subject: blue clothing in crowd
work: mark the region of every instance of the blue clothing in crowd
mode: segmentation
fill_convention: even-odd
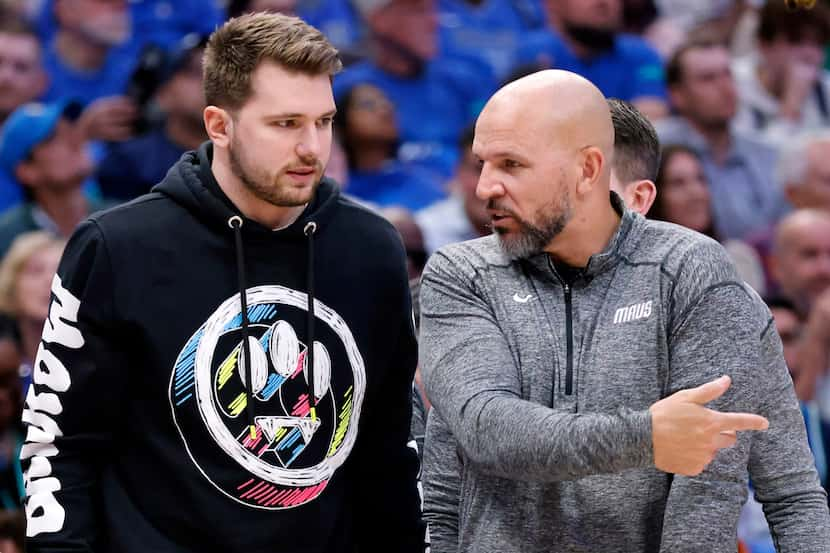
[[[380,207],[395,206],[405,207],[411,211],[415,211],[441,200],[446,197],[446,192],[432,174],[419,168],[406,165],[396,161],[391,161],[386,163],[381,170],[369,172],[363,171],[350,171],[348,183],[345,191],[350,195]]]
[[[358,14],[350,2],[341,0],[299,0],[297,7],[298,16],[324,33],[334,46],[340,49],[350,48],[361,39],[363,24]]]
[[[623,34],[617,36],[612,49],[586,60],[578,58],[555,31],[547,29],[533,32],[522,38],[522,45],[519,49],[516,59],[516,65],[535,64],[547,67],[571,71],[583,76],[596,85],[605,96],[630,101],[644,97],[654,97],[663,99],[667,98],[663,64],[657,52],[642,39],[636,36]]]
[[[146,193],[163,179],[170,167],[174,165],[185,152],[185,148],[173,143],[160,128],[134,139],[119,143],[112,144],[98,167],[97,180],[103,197],[115,200],[129,200]]]
[[[473,123],[486,100],[496,88],[495,78],[465,60],[441,58],[428,64],[420,76],[412,78],[401,78],[384,71],[368,61],[351,66],[334,79],[334,96],[339,99],[347,91],[359,84],[370,84],[379,88],[395,104],[396,118],[401,137],[401,148],[398,154],[402,161],[422,166],[447,177],[451,176],[458,157],[457,141],[464,128]]]
[[[460,56],[476,57],[488,65],[491,72],[501,80],[508,75],[512,68],[519,42],[527,31],[544,27],[545,19],[539,4],[531,0],[484,0],[480,5],[475,5],[465,0],[438,0],[439,22],[439,41],[441,54],[449,57]]]
[[[112,49],[109,53],[103,66],[96,72],[85,72],[66,66],[57,53],[54,40],[44,49],[43,62],[45,70],[49,77],[49,86],[41,99],[46,102],[52,102],[64,99],[72,99],[86,105],[99,98],[124,94],[138,58],[138,49],[130,44]]]

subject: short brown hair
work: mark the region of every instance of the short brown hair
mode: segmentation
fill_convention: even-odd
[[[823,1],[819,1],[811,9],[798,8],[792,9],[782,0],[767,0],[760,11],[757,37],[761,43],[770,43],[780,36],[793,43],[799,43],[810,36],[822,45],[830,40],[830,11]]]
[[[714,48],[727,48],[726,42],[704,34],[699,36],[694,36],[676,49],[666,64],[666,83],[669,88],[682,84],[684,78],[683,67],[684,58],[689,51],[702,49],[706,50]]]
[[[273,13],[252,13],[231,19],[210,36],[204,55],[204,90],[207,104],[232,109],[240,108],[251,95],[251,76],[262,61],[272,61],[289,70],[312,75],[334,75],[343,68],[337,50],[320,31],[296,17]]]

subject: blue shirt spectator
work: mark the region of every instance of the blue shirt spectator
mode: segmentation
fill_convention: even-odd
[[[431,174],[416,167],[408,166],[392,159],[377,171],[366,171],[354,170],[349,173],[348,185],[346,189],[347,193],[355,197],[380,207],[398,206],[406,208],[411,211],[419,210],[445,198],[447,193],[437,185]]]
[[[460,60],[439,59],[426,65],[422,74],[412,78],[400,77],[383,70],[369,61],[351,67],[335,78],[334,87],[335,95],[339,100],[345,91],[360,83],[372,84],[382,90],[388,98],[393,100],[400,133],[401,144],[399,156],[404,162],[418,164],[448,177],[452,174],[458,155],[456,144],[462,130],[474,121],[488,96],[495,88],[495,80],[476,72],[472,65]]]
[[[651,97],[663,99],[667,98],[662,62],[657,52],[642,39],[636,36],[623,34],[616,36],[612,48],[588,59],[583,59],[575,55],[558,34],[552,30],[544,30],[531,33],[522,39],[522,46],[519,50],[516,59],[517,65],[534,65],[571,71],[584,76],[597,86],[605,96],[617,98],[631,102],[642,97]]]
[[[500,80],[507,76],[512,68],[520,38],[523,42],[526,31],[542,28],[545,24],[544,15],[539,4],[532,0],[485,0],[476,3],[466,0],[438,0],[439,22],[439,42],[441,54],[445,56],[469,56],[478,58],[488,65],[489,69]]]

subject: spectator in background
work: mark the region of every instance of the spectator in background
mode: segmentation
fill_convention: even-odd
[[[670,145],[663,148],[662,157],[655,182],[658,192],[649,218],[671,222],[681,225],[711,237],[715,237],[713,225],[711,199],[705,174],[699,156],[690,148],[680,145]]]
[[[125,57],[125,53],[118,48],[129,40],[132,32],[127,0],[53,0],[53,15],[57,26],[55,34],[45,51],[45,68],[50,77],[49,87],[44,96],[44,100],[51,101],[67,98],[79,101],[86,105],[101,97],[119,95],[125,91],[135,60]]]
[[[187,150],[196,150],[207,138],[202,116],[205,104],[202,86],[202,57],[204,50],[204,40],[191,34],[168,59],[162,77],[163,81],[155,96],[155,102],[164,114],[162,125],[139,137],[110,145],[108,152],[97,168],[97,181],[104,197],[122,200],[129,200],[147,192],[164,177],[167,172]]]
[[[51,296],[51,285],[65,245],[65,240],[43,231],[35,231],[22,234],[16,238],[8,252],[0,263],[0,312],[15,319],[20,333],[21,353],[20,374],[24,397],[31,380],[31,372],[40,344],[41,333],[48,313]]]
[[[653,120],[662,117],[668,112],[662,62],[657,52],[642,39],[634,35],[621,34],[623,13],[622,0],[546,0],[545,4],[551,29],[534,32],[523,38],[516,60],[517,64],[536,64],[576,72],[590,80],[608,97],[614,97],[633,103],[640,111]]]
[[[288,15],[297,15],[310,24],[321,30],[347,60],[353,61],[363,30],[359,15],[350,1],[333,0],[229,0],[227,10],[229,18],[236,17],[245,13],[262,12],[282,13]]]
[[[5,17],[9,14],[0,12],[4,16],[0,21],[0,124],[17,108],[24,103],[34,101],[43,93],[47,84],[46,74],[43,68],[41,47],[37,35],[33,29],[21,21]]]
[[[470,127],[463,133],[458,145],[460,159],[456,166],[455,175],[449,184],[450,196],[416,213],[416,219],[423,232],[426,250],[429,255],[442,246],[448,244],[472,239],[487,235],[491,232],[490,225],[490,217],[486,210],[486,203],[475,195],[480,172],[480,164],[472,152],[472,144],[474,136],[474,128]]]
[[[337,134],[349,166],[347,193],[359,199],[382,207],[395,205],[416,211],[446,196],[433,174],[416,165],[403,163],[398,160],[399,134],[394,105],[381,89],[370,84],[358,84],[341,94],[339,105],[340,112],[335,120]]]
[[[760,19],[757,31],[758,46],[756,53],[737,60],[732,64],[740,100],[740,108],[735,123],[741,130],[759,135],[776,145],[783,144],[799,131],[830,126],[830,73],[823,68],[825,59],[824,47],[830,40],[830,6],[820,1],[811,10],[791,10],[783,0],[767,0],[760,12]]]
[[[0,551],[3,553],[24,553],[25,525],[25,518],[21,511],[0,511]]]
[[[500,80],[506,77],[513,67],[513,60],[520,42],[528,31],[545,28],[545,16],[541,3],[534,0],[437,0],[439,16],[439,42],[442,55],[469,57],[477,58],[487,65],[496,77]]]
[[[93,165],[85,147],[85,143],[76,123],[81,108],[78,104],[59,102],[51,104],[27,104],[19,108],[8,120],[0,133],[0,168],[13,176],[24,190],[26,200],[23,204],[8,211],[0,219],[0,257],[5,253],[16,236],[24,232],[42,229],[60,236],[69,236],[78,224],[89,215],[103,207],[104,203],[91,200],[84,195],[82,185],[93,170]]]
[[[20,448],[23,442],[21,415],[23,402],[21,380],[19,374],[21,363],[21,348],[19,331],[14,320],[9,317],[0,314],[0,509],[21,509],[24,492],[22,472],[19,459]],[[0,551],[5,552],[0,545]]]
[[[36,32],[24,23],[12,17],[10,13],[0,10],[0,124],[6,120],[11,113],[21,105],[34,100],[43,93],[47,82],[41,59],[41,48]],[[0,177],[0,212],[20,203],[24,197],[15,181],[3,173]]]
[[[744,238],[754,231],[777,221],[788,208],[780,188],[774,180],[776,153],[773,148],[731,129],[738,102],[737,93],[731,73],[729,52],[723,45],[705,40],[688,42],[674,54],[667,67],[667,79],[671,101],[679,116],[657,122],[656,126],[662,144],[682,144],[692,149],[700,156],[709,185],[715,234],[721,239]]]
[[[668,145],[663,149],[662,158],[656,179],[657,195],[649,216],[653,219],[662,220],[681,225],[716,239],[720,239],[714,224],[712,199],[709,189],[709,183],[700,158],[694,149],[681,145]],[[739,240],[727,239],[720,241],[735,264],[740,277],[760,294],[766,293],[767,285],[762,259],[753,248]]]
[[[450,176],[457,160],[457,141],[463,129],[473,121],[488,95],[495,87],[495,80],[484,67],[465,60],[438,57],[437,16],[434,0],[357,0],[356,4],[364,18],[369,34],[369,60],[351,66],[334,80],[335,97],[340,102],[344,92],[359,84],[371,84],[379,88],[393,101],[401,140],[400,159],[407,163],[416,163],[446,178]]]
[[[795,210],[812,208],[830,211],[830,131],[811,131],[798,136],[786,143],[780,151],[777,166],[776,177],[785,197]],[[747,236],[745,242],[756,251],[763,263],[766,275],[767,295],[773,295],[778,287],[772,273],[770,259],[776,228],[773,223]]]
[[[807,399],[813,397],[815,389],[812,384],[817,381],[822,391],[819,396],[823,420],[830,422],[830,379],[826,378],[830,348],[830,215],[827,211],[812,209],[800,209],[783,218],[776,230],[770,262],[772,274],[779,286],[779,291],[782,296],[792,302],[799,316],[806,321],[804,342],[801,348],[800,368],[806,375],[796,383],[798,396]]]

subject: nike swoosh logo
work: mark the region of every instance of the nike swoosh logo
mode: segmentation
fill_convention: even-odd
[[[516,302],[521,303],[527,303],[532,297],[531,293],[524,297],[518,296],[520,295],[516,292],[513,296],[513,300]]]

